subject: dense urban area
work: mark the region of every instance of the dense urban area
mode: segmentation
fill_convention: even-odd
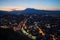
[[[28,8],[28,9],[25,10],[21,12],[19,11],[13,10],[15,11],[10,12],[0,11],[0,35],[1,35],[0,39],[13,40],[60,40],[60,12],[59,14],[60,11],[54,12],[47,12],[43,10],[37,10]],[[54,13],[55,13],[55,14],[54,15]],[[5,32],[6,32],[6,33],[5,34]],[[5,37],[5,38],[4,39],[4,37]]]

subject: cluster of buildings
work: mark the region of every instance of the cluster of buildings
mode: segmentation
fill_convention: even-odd
[[[54,17],[47,15],[49,16],[44,15],[46,16],[42,15],[37,15],[33,14],[35,15],[21,15],[23,16],[19,15],[3,15],[5,16],[1,15],[0,18],[0,27],[3,28],[13,28],[14,31],[22,31],[22,33],[30,38],[34,39],[35,40],[36,39],[41,40],[39,39],[46,40],[58,40],[60,38],[59,33],[60,32],[59,29],[60,31],[59,26],[60,28],[59,24],[60,20],[59,22],[60,19],[58,19],[55,17]]]

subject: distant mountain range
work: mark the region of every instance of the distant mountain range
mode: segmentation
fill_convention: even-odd
[[[0,15],[3,14],[60,14],[60,10],[39,10],[31,8],[28,8],[24,10],[14,10],[9,12],[0,10]]]

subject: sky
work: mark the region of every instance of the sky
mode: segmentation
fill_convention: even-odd
[[[60,0],[0,0],[0,10],[13,10],[11,9],[19,10],[23,10],[27,8],[33,8],[43,10],[60,10]]]

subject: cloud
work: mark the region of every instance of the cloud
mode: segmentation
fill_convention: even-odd
[[[23,10],[27,8],[25,7],[17,7],[5,8],[0,7],[0,10],[8,11],[17,10]],[[34,9],[45,10],[60,10],[60,8],[47,8],[39,7]]]
[[[43,10],[60,10],[60,8],[43,8]]]
[[[60,10],[60,8],[49,8],[39,7],[36,9],[45,10]]]
[[[5,8],[0,7],[0,10],[8,11],[17,10],[24,10],[26,8],[24,7],[17,7]]]

